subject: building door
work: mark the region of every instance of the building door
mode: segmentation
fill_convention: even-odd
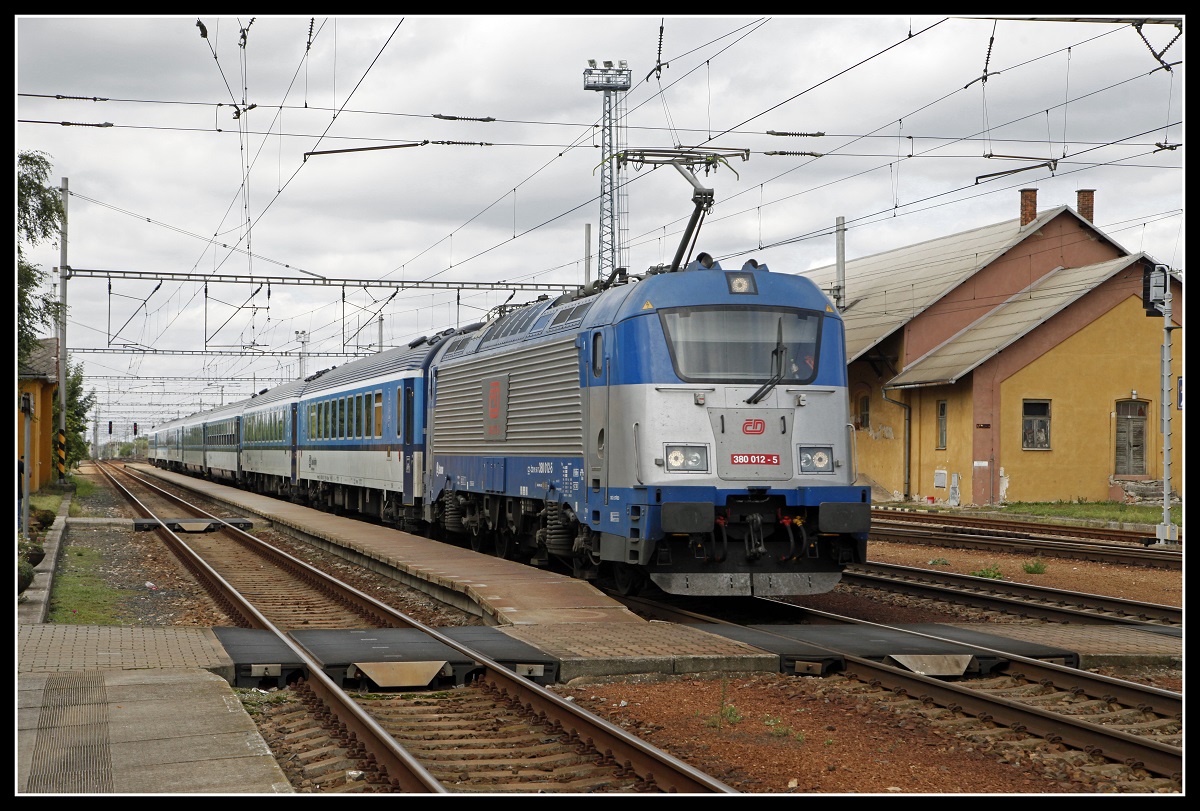
[[[1114,474],[1135,476],[1146,475],[1146,457],[1145,450],[1147,401],[1139,400],[1117,402],[1117,416]]]

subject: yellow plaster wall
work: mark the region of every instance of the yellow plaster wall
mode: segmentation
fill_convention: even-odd
[[[935,502],[944,504],[949,500],[954,474],[958,474],[959,504],[970,504],[972,499],[972,391],[969,381],[955,384],[911,390],[911,401],[913,405],[912,472],[912,496],[926,502],[931,495]],[[938,448],[937,402],[942,400],[947,402],[947,415],[946,448]],[[935,471],[946,471],[945,487],[935,488]]]
[[[57,464],[53,454],[53,442],[57,427],[53,421],[53,399],[57,388],[56,384],[35,380],[21,380],[18,387],[17,430],[17,457],[24,455],[29,474],[30,493],[36,492],[44,485],[53,480],[57,470]],[[30,448],[25,448],[25,416],[20,410],[21,395],[29,393],[33,401],[33,413],[30,426]]]
[[[1163,470],[1161,420],[1161,362],[1162,330],[1146,330],[1147,318],[1139,299],[1131,297],[1001,383],[1000,462],[1006,482],[1006,501],[1109,500],[1109,479],[1114,469],[1117,400],[1128,400],[1135,389],[1139,399],[1149,401],[1146,437],[1146,478],[1161,479]],[[1021,449],[1022,406],[1024,398],[1051,400],[1051,450],[1030,451]],[[1172,332],[1171,414],[1172,418],[1172,487],[1179,491],[1182,466],[1182,412],[1176,409],[1176,382],[1182,373],[1182,329]]]
[[[859,425],[855,432],[856,469],[860,477],[865,477],[889,493],[903,493],[904,411],[901,407],[883,400],[879,382],[868,364],[854,364],[849,371],[852,419],[857,422],[859,417],[859,396],[870,392],[869,425]]]

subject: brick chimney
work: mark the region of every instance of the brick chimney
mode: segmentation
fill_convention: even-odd
[[[1029,188],[1020,190],[1020,225],[1024,226],[1032,222],[1037,217],[1037,189]]]
[[[1094,189],[1083,189],[1077,191],[1077,210],[1080,216],[1089,222],[1094,222]]]

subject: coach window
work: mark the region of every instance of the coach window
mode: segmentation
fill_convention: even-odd
[[[383,435],[383,394],[382,390],[376,390],[375,395],[374,420],[374,436],[380,439]]]
[[[947,445],[947,421],[948,405],[946,400],[939,400],[936,402],[937,412],[937,449],[946,449]]]
[[[364,421],[363,398],[362,393],[355,396],[355,413],[354,436],[357,438],[362,438],[364,434]]]
[[[1050,440],[1050,400],[1024,400],[1023,405],[1022,434],[1022,449],[1027,450],[1047,450],[1051,449]]]
[[[603,333],[597,332],[592,335],[592,371],[594,376],[599,377],[603,370],[604,355],[603,354]]]

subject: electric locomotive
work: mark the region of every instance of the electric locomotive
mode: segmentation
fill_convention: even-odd
[[[849,418],[843,323],[830,299],[805,277],[775,273],[751,259],[738,270],[726,270],[704,253],[680,271],[657,267],[638,278],[621,278],[509,312],[478,331],[449,338],[429,364],[423,513],[426,524],[475,548],[545,566],[552,557],[566,562],[576,577],[611,580],[623,593],[634,593],[650,582],[669,593],[710,596],[815,594],[832,590],[846,565],[865,562],[870,516],[870,489],[855,485],[853,431]]]

